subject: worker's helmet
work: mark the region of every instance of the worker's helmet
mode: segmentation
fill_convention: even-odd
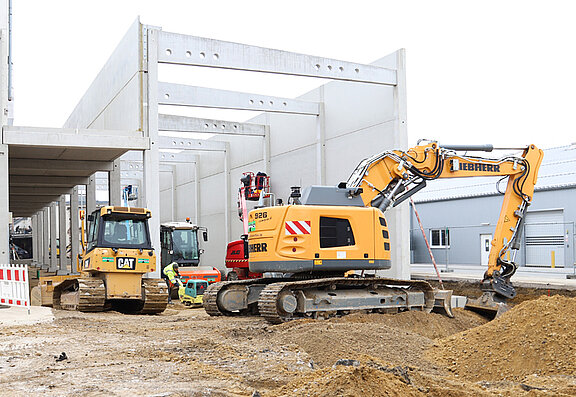
[[[173,265],[173,269],[178,270],[179,267],[177,263],[174,263]]]

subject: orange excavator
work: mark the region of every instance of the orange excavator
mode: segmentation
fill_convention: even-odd
[[[408,310],[430,311],[436,306],[444,307],[450,315],[450,292],[434,290],[427,282],[373,277],[344,277],[352,271],[391,269],[390,237],[384,214],[388,209],[397,205],[425,187],[428,181],[440,178],[503,176],[509,178],[491,249],[489,266],[484,276],[482,297],[469,301],[469,308],[499,311],[507,300],[516,296],[510,279],[517,269],[513,259],[520,246],[522,227],[527,209],[531,202],[543,153],[534,144],[524,148],[521,155],[510,155],[495,159],[472,156],[462,152],[494,150],[492,146],[468,146],[440,145],[434,141],[427,141],[405,151],[397,150],[385,151],[362,161],[347,181],[335,186],[311,186],[291,205],[259,208],[250,212],[248,242],[250,271],[256,273],[282,273],[284,278],[266,278],[230,281],[210,285],[204,296],[204,308],[211,315],[259,314],[273,324],[299,318],[336,316],[359,310],[391,313]]]

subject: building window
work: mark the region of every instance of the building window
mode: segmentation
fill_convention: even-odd
[[[450,237],[448,229],[430,229],[430,234],[431,248],[448,248],[450,245]]]

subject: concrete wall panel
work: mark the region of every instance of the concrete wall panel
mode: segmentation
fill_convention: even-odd
[[[230,142],[231,149],[229,156],[230,164],[231,168],[243,167],[244,165],[253,163],[262,159],[263,157],[264,138],[257,136],[241,136],[221,135],[213,138],[213,140],[224,141]]]
[[[331,185],[335,185],[342,181],[346,181],[356,167],[363,159],[388,149],[393,148],[395,138],[394,135],[394,122],[389,122],[350,132],[331,139],[326,139],[326,182]]]
[[[139,21],[135,21],[108,60],[63,126],[69,128],[87,128],[94,127],[94,123],[101,117],[115,122],[120,121],[124,116],[133,121],[134,114],[129,113],[137,109],[139,117],[139,105],[141,101],[141,93],[134,95],[133,90],[129,89],[126,93],[117,98],[118,95],[128,83],[134,80],[137,85],[140,78],[138,74],[142,73],[140,62],[140,43],[141,26]],[[121,125],[113,124],[104,126],[105,122],[101,121],[99,128],[121,129]]]
[[[270,148],[271,156],[280,156],[284,154],[307,146],[314,145],[316,141],[316,135],[317,117],[305,115],[269,114],[270,136]]]
[[[225,198],[223,189],[225,181],[223,172],[222,173],[201,179],[201,185],[200,198],[202,207],[201,208],[201,216],[202,222],[214,215],[223,213]]]

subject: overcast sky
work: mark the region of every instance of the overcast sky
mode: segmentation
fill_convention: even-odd
[[[575,12],[569,1],[361,1],[268,1],[86,0],[13,0],[13,47],[15,110],[15,125],[61,127],[131,24],[139,15],[143,23],[162,27],[163,30],[363,63],[369,63],[400,48],[407,50],[408,119],[409,144],[414,145],[419,138],[428,138],[451,143],[492,143],[497,146],[522,146],[532,143],[545,147],[564,145],[576,142],[576,52],[573,47],[576,34]],[[282,76],[252,80],[229,74],[224,78],[213,77],[213,73],[194,67],[200,85],[281,96],[297,96],[324,82],[302,78],[285,81]],[[222,118],[246,119],[247,115],[222,113]]]

